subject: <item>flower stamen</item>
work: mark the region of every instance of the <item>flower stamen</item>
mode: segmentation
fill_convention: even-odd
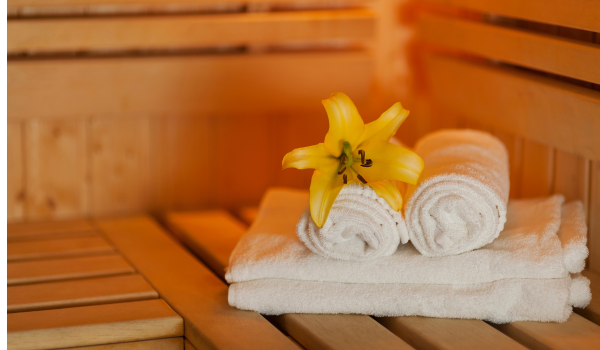
[[[359,150],[358,153],[360,154],[361,158],[361,164],[365,164],[365,151],[363,150]]]
[[[374,164],[373,163],[371,159],[367,159],[365,163],[360,165],[362,167],[370,167]]]
[[[343,183],[346,184],[347,184],[347,174],[344,174],[343,177]]]
[[[344,173],[346,169],[346,167],[344,167],[336,174],[340,175]]]
[[[346,156],[344,155],[342,155],[341,160],[340,158],[341,163],[345,165],[346,163]]]
[[[357,174],[357,177],[363,184],[367,184],[367,181],[359,174]]]

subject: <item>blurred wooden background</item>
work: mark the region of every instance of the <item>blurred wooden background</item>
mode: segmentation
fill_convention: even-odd
[[[444,127],[468,127],[491,131],[504,141],[511,155],[511,197],[543,196],[557,191],[585,203],[589,223],[590,267],[600,272],[600,15],[600,3],[594,0],[576,0],[566,3],[559,0],[380,0],[331,1],[127,0],[8,0],[8,221],[34,221],[219,207],[233,209],[257,204],[266,187],[276,185],[308,187],[311,171],[280,170],[281,158],[290,149],[320,142],[327,129],[327,117],[319,101],[335,91],[344,91],[356,102],[366,122],[374,119],[397,100],[412,112],[397,136],[410,145],[427,132]]]

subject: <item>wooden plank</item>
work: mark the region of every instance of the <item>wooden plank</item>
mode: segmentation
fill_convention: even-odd
[[[26,164],[27,198],[26,205],[27,219],[50,219],[67,218],[85,215],[87,211],[86,151],[87,147],[84,121],[47,121],[33,120],[26,123]]]
[[[503,142],[507,149],[509,156],[510,186],[509,198],[518,198],[520,195],[521,175],[523,163],[522,162],[523,139],[505,132],[494,130],[493,134]]]
[[[554,167],[554,150],[548,146],[526,139],[523,144],[522,167],[520,190],[520,197],[525,198],[543,196],[547,196],[552,192]]]
[[[568,320],[564,323],[542,322],[516,322],[504,324],[493,325],[494,327],[525,346],[532,349],[597,349],[600,342],[600,326],[593,323],[576,314],[572,314]]]
[[[184,344],[184,349],[187,350],[197,350],[196,347],[194,347],[192,343],[187,339],[185,339]]]
[[[7,245],[7,257],[8,261],[61,257],[98,254],[111,252],[115,249],[107,243],[102,237],[97,236],[95,237],[67,238],[65,239],[49,239],[30,241],[9,242]]]
[[[144,349],[153,350],[184,350],[184,337],[177,337],[175,338],[171,338],[128,342],[113,344],[89,346],[81,347],[69,348],[69,350],[146,350]]]
[[[175,313],[164,300],[154,300],[130,302],[125,303],[89,306],[8,314],[7,319],[7,340],[8,348],[17,350],[24,349],[50,349],[64,347],[82,346],[171,337],[178,337],[183,335],[183,322],[180,316]]]
[[[472,10],[528,20],[581,29],[596,32],[600,32],[600,4],[594,0],[575,0],[570,2],[568,6],[564,6],[564,2],[560,0],[530,0],[525,3],[517,0],[426,0],[431,3],[462,7]]]
[[[361,40],[373,37],[375,28],[375,15],[371,9],[349,9],[333,11],[308,11],[191,15],[169,16],[85,18],[53,19],[32,19],[7,22],[7,40],[9,53],[35,52],[70,52],[121,51],[157,49],[186,49],[204,47],[216,47],[224,45],[240,45],[274,43],[302,40],[350,39]]]
[[[146,217],[128,218],[96,221],[97,224],[116,246],[157,291],[185,320],[185,336],[197,348],[262,348],[295,349],[294,344],[290,341],[272,325],[257,313],[235,309],[228,305],[227,296],[227,286],[191,255],[174,241],[150,219]]]
[[[304,347],[311,349],[349,349],[372,348],[382,349],[389,348],[411,348],[385,329],[371,318],[363,315],[324,315],[302,314],[288,314],[270,318]],[[209,265],[214,264],[221,267],[227,266],[231,253],[240,237],[246,232],[243,225],[231,216],[220,211],[171,213],[167,217],[168,223],[187,246]],[[222,267],[214,271],[223,279],[225,272]]]
[[[149,123],[147,119],[120,120],[106,120],[94,119],[91,123],[91,154],[90,158],[92,183],[91,188],[91,211],[93,215],[104,215],[140,212],[148,207],[149,197],[149,182],[148,178],[150,150]]]
[[[215,131],[216,126],[211,117],[161,117],[152,121],[151,152],[153,158],[152,185],[155,190],[153,202],[153,207],[161,211],[174,208],[181,209],[214,207],[216,202],[216,193],[218,189],[215,183],[218,175],[218,171],[207,171],[207,165],[216,163],[215,149],[216,139]]]
[[[588,268],[600,274],[600,161],[591,161],[590,182],[590,196],[589,219],[588,242],[588,246],[590,253],[588,263]]]
[[[580,87],[553,79],[511,68],[469,62],[442,56],[429,56],[426,64],[434,99],[447,108],[461,113],[470,119],[479,120],[497,130],[504,131],[556,147],[595,160],[600,159],[600,138],[596,137],[600,126],[600,92]]]
[[[22,128],[21,123],[15,122],[8,122],[6,131],[7,139],[6,143],[7,147],[7,218],[8,222],[22,220],[24,216],[24,210],[25,192],[23,155],[22,142]]]
[[[563,194],[566,201],[579,200],[583,202],[586,213],[589,206],[589,196],[590,190],[589,186],[590,174],[590,162],[584,158],[580,156],[556,149],[554,159],[554,171],[553,192]]]
[[[32,222],[9,224],[7,226],[7,237],[8,241],[25,240],[45,238],[54,238],[61,237],[93,234],[95,230],[87,220],[70,220],[67,221]]]
[[[419,18],[418,33],[427,42],[485,57],[589,82],[600,83],[600,46],[593,44],[557,36],[541,34],[487,24],[483,23],[433,15],[425,15]]]
[[[237,215],[246,225],[250,226],[255,220],[258,214],[259,209],[260,208],[252,206],[254,207],[244,207],[239,210]]]
[[[245,226],[225,211],[221,210],[215,210],[213,211],[175,212],[167,214],[167,220],[169,227],[174,234],[220,277],[223,278],[225,273],[225,268],[228,264],[230,255],[241,236],[246,230]]]
[[[598,297],[600,294],[600,274],[590,270],[585,270],[581,273],[591,281],[590,286],[592,295],[592,299],[589,305],[585,308],[573,308],[574,312],[594,323],[600,326],[600,298]]]
[[[7,286],[34,283],[45,282],[115,275],[131,273],[135,271],[119,254],[109,254],[107,255],[90,256],[71,258],[51,259],[16,262],[11,262],[7,264]]]
[[[8,286],[7,291],[7,313],[22,312],[82,306],[115,303],[140,300],[157,299],[159,294],[138,274],[55,282],[17,286]]]
[[[377,318],[378,322],[417,349],[527,349],[518,343],[496,330],[491,326],[484,322],[479,320],[470,320],[418,317],[414,316],[412,317],[387,317]]]
[[[90,115],[101,115],[105,117],[118,117],[158,115],[208,115],[227,111],[246,114],[251,110],[274,111],[305,106],[319,106],[319,101],[334,91],[344,90],[357,104],[366,99],[372,74],[372,59],[367,52],[339,52],[335,53],[295,53],[240,55],[204,55],[115,58],[110,59],[96,58],[73,60],[64,59],[11,61],[8,65],[8,113],[10,119],[74,117],[81,118]]]

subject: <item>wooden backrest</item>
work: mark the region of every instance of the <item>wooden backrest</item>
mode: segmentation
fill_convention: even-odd
[[[463,127],[480,129],[492,132],[505,142],[511,159],[511,197],[516,198],[562,193],[569,200],[582,200],[585,206],[589,228],[590,268],[600,272],[600,44],[600,2],[580,0],[570,2],[535,0],[525,2],[514,0],[429,0],[424,2],[416,23],[419,42],[415,55],[423,68],[419,77],[425,82],[415,94],[428,104],[419,116],[420,125],[412,127],[417,135],[442,127]]]

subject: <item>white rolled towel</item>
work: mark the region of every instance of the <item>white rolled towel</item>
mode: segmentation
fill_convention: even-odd
[[[327,220],[322,228],[318,227],[311,218],[309,210],[305,210],[297,225],[297,234],[301,241],[313,252],[323,257],[341,260],[358,261],[366,261],[392,255],[397,249],[400,242],[404,243],[408,242],[408,235],[402,214],[393,210],[389,204],[367,185],[354,183],[344,186],[333,204]]]
[[[419,252],[426,256],[443,256],[464,253],[481,247],[493,241],[502,230],[506,221],[509,181],[508,153],[502,142],[489,133],[472,130],[458,130],[450,129],[431,133],[420,139],[415,146],[415,152],[424,159],[425,167],[417,185],[407,187],[406,197],[405,219],[410,239]]]

